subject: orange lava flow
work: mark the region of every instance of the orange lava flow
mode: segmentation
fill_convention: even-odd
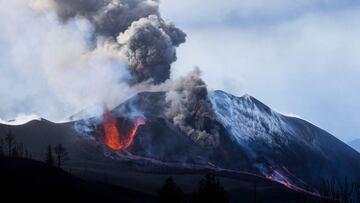
[[[104,116],[103,114],[104,122],[104,143],[110,148],[114,150],[126,150],[132,143],[136,134],[138,127],[145,124],[145,120],[141,118],[135,120],[135,122],[129,131],[130,132],[120,131],[118,127],[116,118],[114,117],[110,111],[105,111]]]

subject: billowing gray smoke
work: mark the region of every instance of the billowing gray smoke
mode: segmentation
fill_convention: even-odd
[[[109,38],[115,42],[118,50],[127,57],[128,65],[132,76],[129,81],[130,84],[137,84],[145,81],[156,84],[166,81],[170,76],[171,63],[176,60],[176,47],[185,41],[186,34],[178,29],[170,22],[165,21],[160,17],[158,9],[158,1],[148,0],[54,0],[57,13],[64,22],[77,16],[85,17],[94,25],[95,29],[96,37],[101,36]],[[200,71],[196,70],[193,73],[172,83],[167,98],[169,105],[168,117],[173,120],[174,124],[177,126],[196,142],[204,146],[215,146],[219,143],[218,131],[215,127],[206,125],[213,117],[210,104],[207,98],[208,94],[206,85],[199,75]]]
[[[214,123],[214,114],[210,103],[208,99],[208,91],[205,82],[200,77],[200,73],[199,69],[195,69],[195,71],[180,79],[174,82],[171,90],[166,94],[166,99],[170,107],[167,113],[169,117],[173,119],[173,123],[189,136],[194,141],[205,147],[216,147],[219,143],[219,136],[218,127]]]
[[[140,20],[133,23],[130,28],[120,35],[117,39],[118,43],[124,48],[126,52],[125,54],[128,58],[128,62],[134,77],[131,83],[137,83],[149,80],[157,84],[169,79],[170,75],[170,64],[176,60],[176,53],[175,46],[177,46],[184,41],[184,34],[174,27],[172,23],[165,22],[160,18],[154,15],[150,15],[149,17],[140,19]]]
[[[163,20],[159,13],[159,2],[154,0],[0,0],[0,25],[2,29],[0,33],[0,96],[3,100],[0,106],[0,119],[10,119],[22,114],[37,114],[42,117],[56,121],[63,120],[85,108],[104,104],[110,108],[114,107],[139,91],[154,90],[168,91],[167,97],[168,107],[167,116],[175,125],[196,142],[204,146],[216,146],[219,140],[216,127],[209,124],[213,117],[206,86],[199,76],[199,70],[178,80],[169,80],[171,63],[176,60],[176,48],[185,41],[186,35],[171,22]],[[102,113],[102,109],[95,108],[94,114]]]
[[[97,35],[116,37],[122,32],[123,32],[134,22],[142,18],[148,17],[150,15],[154,15],[159,16],[159,6],[158,1],[150,0],[52,0],[56,11],[60,18],[65,22],[77,16],[81,16],[87,18],[95,27]]]
[[[93,24],[95,31],[95,40],[98,38],[106,38],[110,41],[116,43],[117,49],[126,55],[128,59],[128,64],[132,77],[129,83],[134,84],[140,83],[145,81],[156,84],[161,83],[170,78],[170,64],[176,60],[176,47],[185,42],[185,33],[178,29],[171,22],[165,21],[160,17],[158,9],[158,2],[153,0],[59,0],[52,0],[54,8],[61,19],[66,22],[76,17],[83,17],[89,20]]]

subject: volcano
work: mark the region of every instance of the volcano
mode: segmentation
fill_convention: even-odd
[[[205,172],[211,172],[221,177],[226,189],[235,196],[244,190],[244,186],[252,188],[254,183],[261,185],[265,188],[277,188],[277,191],[298,191],[316,196],[321,181],[332,178],[354,180],[360,178],[360,154],[327,132],[302,119],[285,116],[278,113],[256,99],[248,95],[237,97],[222,91],[213,91],[208,98],[216,119],[205,121],[204,126],[215,126],[219,129],[220,139],[219,145],[212,147],[204,147],[189,137],[176,127],[166,116],[166,92],[144,92],[140,93],[101,116],[57,124],[44,120],[36,120],[20,126],[0,125],[0,134],[4,134],[11,130],[16,136],[17,141],[23,143],[32,152],[34,159],[44,160],[44,151],[49,144],[55,145],[61,143],[68,149],[71,159],[66,166],[72,173],[85,178],[100,180],[106,180],[129,188],[155,194],[165,178],[170,174],[178,177],[178,181],[187,191],[191,191],[198,186],[190,183],[192,179]],[[234,185],[232,181],[241,181]],[[274,194],[265,189],[268,194]]]

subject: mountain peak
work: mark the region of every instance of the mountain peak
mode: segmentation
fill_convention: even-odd
[[[244,107],[254,109],[255,107],[262,111],[267,113],[268,114],[272,114],[273,112],[270,107],[269,107],[254,97],[248,94],[244,94],[243,96],[238,97],[224,91],[220,90],[215,90],[212,95],[215,97],[222,98],[230,100],[236,100],[244,104]]]
[[[281,121],[280,115],[270,109],[270,108],[253,97],[249,95],[245,95],[241,97],[237,97],[223,91],[213,91],[215,92],[209,96],[218,121],[224,125],[227,129],[231,131],[234,138],[240,143],[246,140],[257,138],[262,138],[271,142],[271,138],[268,134],[283,134],[282,132],[287,131],[286,125]]]

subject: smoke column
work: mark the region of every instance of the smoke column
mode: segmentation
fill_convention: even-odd
[[[212,119],[211,107],[207,99],[207,89],[197,70],[185,77],[175,81],[170,80],[171,65],[176,59],[176,48],[185,42],[186,34],[176,27],[172,22],[162,19],[159,12],[159,2],[155,0],[16,0],[10,1],[0,0],[0,25],[2,30],[0,35],[0,96],[3,100],[0,110],[0,118],[12,118],[19,114],[34,113],[46,118],[57,121],[68,117],[77,112],[98,104],[104,104],[111,108],[123,101],[136,92],[159,86],[167,86],[168,118],[187,135],[197,142],[205,146],[215,146],[218,141],[216,129],[206,129],[205,125],[208,119]]]
[[[73,113],[96,104],[106,102],[109,107],[116,105],[131,95],[134,91],[136,85],[143,82],[154,84],[163,82],[169,78],[170,72],[170,64],[176,60],[176,47],[185,41],[185,34],[174,26],[171,22],[165,21],[160,17],[158,10],[158,2],[145,0],[123,0],[119,1],[95,0],[16,0],[12,1],[0,0],[0,24],[1,28],[0,39],[0,96],[3,102],[0,108],[0,117],[4,119],[14,118],[19,114],[30,114],[35,113],[52,120],[60,120],[65,119]]]
[[[127,58],[128,67],[132,77],[130,83],[134,84],[146,81],[157,84],[161,83],[170,78],[170,64],[176,60],[176,52],[175,48],[185,41],[186,34],[174,26],[174,24],[161,18],[159,12],[159,5],[158,1],[150,0],[89,0],[85,1],[81,0],[49,0],[53,8],[64,23],[77,17],[82,17],[88,20],[93,25],[95,30],[94,35],[95,41],[103,39],[112,44],[114,49]]]
[[[214,114],[209,100],[208,99],[208,91],[205,82],[200,77],[200,70],[196,68],[194,71],[172,83],[172,88],[166,93],[166,99],[169,105],[168,111],[167,113],[169,118],[172,118],[174,124],[180,128],[185,133],[195,142],[205,147],[216,147],[219,143],[219,135],[217,126],[206,127],[208,123],[214,123]]]

